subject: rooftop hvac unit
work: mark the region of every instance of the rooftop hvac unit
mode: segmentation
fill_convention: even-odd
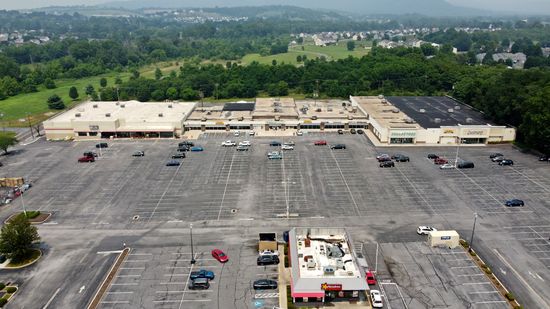
[[[75,116],[76,117],[81,117],[81,114],[80,113],[76,113]]]
[[[441,118],[434,118],[434,122],[437,123],[441,123]]]
[[[211,115],[211,111],[207,111],[206,114],[207,115]]]
[[[280,116],[276,116],[274,117],[275,121],[279,121],[280,120]]]
[[[168,108],[173,108],[173,106],[174,105],[170,104],[169,103]]]
[[[455,110],[459,110],[462,108],[458,105],[454,107]]]
[[[334,110],[330,107],[328,107],[327,110],[327,112],[331,112]]]
[[[125,108],[125,104],[121,104],[120,106],[121,108]]]
[[[114,104],[118,106],[118,105],[121,103],[117,102]]]
[[[454,109],[450,108],[448,110],[449,113],[453,113],[454,111]]]
[[[163,117],[163,113],[159,113],[158,116],[159,117]]]
[[[352,120],[355,118],[351,115],[348,115],[348,120]]]
[[[106,117],[111,117],[111,114],[110,113],[106,113],[105,116]]]
[[[466,123],[473,123],[473,119],[471,118],[466,118]]]
[[[98,108],[98,105],[97,104],[93,104],[93,108]]]
[[[424,113],[427,111],[424,109],[420,109],[419,111],[420,113]]]
[[[378,96],[379,99],[384,99],[384,95],[381,94],[379,95]]]
[[[336,264],[336,269],[344,269],[344,263],[342,259],[339,258],[335,260]]]
[[[282,112],[282,109],[278,107],[275,107],[274,110],[275,113],[279,113]]]
[[[415,122],[412,118],[405,118],[404,121],[405,123],[412,124]]]
[[[323,273],[326,275],[334,275],[335,271],[335,269],[331,266],[324,266],[323,269]]]
[[[238,117],[238,121],[243,121],[244,119],[244,117],[240,116],[242,117]]]
[[[315,269],[316,265],[316,261],[315,263],[314,259],[310,258],[309,260],[308,258],[307,265],[307,269],[310,270]]]
[[[382,99],[381,102],[383,104],[387,104],[388,103],[386,99]]]
[[[393,114],[394,113],[398,113],[401,111],[397,108],[395,108],[391,110]]]
[[[317,112],[322,112],[322,109],[321,108],[317,108],[316,111]]]
[[[206,117],[202,117],[201,120],[201,122],[206,122],[207,121]]]
[[[316,117],[315,115],[310,118],[313,120],[317,120],[317,115]]]

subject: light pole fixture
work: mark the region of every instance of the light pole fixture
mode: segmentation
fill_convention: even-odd
[[[469,252],[473,251],[472,250],[473,241],[474,237],[475,229],[478,215],[476,211],[474,214],[474,221],[471,236],[469,246]]]
[[[195,264],[196,262],[194,254],[193,241],[193,237],[192,228],[193,226],[191,222],[190,224],[190,234],[191,252],[191,258],[190,262],[191,264]]]

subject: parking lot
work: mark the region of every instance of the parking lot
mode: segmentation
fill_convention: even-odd
[[[453,160],[457,147],[418,147],[376,148],[362,135],[319,133],[281,138],[234,136],[228,133],[203,134],[195,143],[204,147],[204,152],[187,152],[180,166],[165,166],[176,151],[178,140],[111,141],[95,163],[76,163],[84,151],[95,150],[95,142],[38,142],[18,149],[14,154],[3,158],[2,176],[11,177],[24,176],[36,185],[23,196],[26,209],[38,209],[55,213],[48,225],[41,227],[41,233],[55,233],[63,229],[105,231],[105,239],[115,238],[119,230],[141,237],[143,233],[156,229],[173,231],[187,228],[189,222],[206,223],[210,226],[233,227],[215,241],[199,244],[196,251],[200,261],[194,267],[210,267],[218,273],[222,266],[211,260],[210,251],[214,245],[227,250],[233,259],[214,282],[209,292],[187,292],[185,274],[190,272],[189,251],[173,245],[156,247],[131,243],[132,253],[101,304],[105,308],[132,308],[138,306],[161,308],[211,308],[228,302],[252,306],[256,300],[261,307],[276,304],[274,293],[254,293],[249,287],[254,278],[274,276],[275,269],[255,269],[256,250],[228,246],[223,238],[241,236],[243,224],[282,231],[297,224],[308,225],[312,224],[345,226],[352,230],[355,238],[384,243],[419,241],[414,232],[417,225],[433,225],[440,229],[454,228],[465,234],[471,229],[474,211],[479,215],[479,244],[492,253],[493,243],[501,245],[500,252],[507,261],[518,260],[517,253],[530,261],[517,265],[519,274],[537,273],[534,277],[527,276],[529,285],[545,299],[550,278],[550,221],[547,216],[550,209],[550,166],[509,146],[460,147],[458,157],[475,162],[475,169],[442,170],[425,156],[433,152]],[[468,294],[466,276],[451,269],[450,280],[464,287],[458,291],[471,303],[490,301],[486,296],[492,293]],[[398,162],[394,168],[380,168],[375,158],[378,153],[397,153],[407,154],[412,162]],[[296,142],[295,150],[283,151],[283,160],[269,160],[265,154],[278,148],[269,146],[272,140]],[[491,152],[502,152],[515,161],[513,166],[498,166],[487,158]],[[253,142],[249,151],[238,151],[233,147],[222,147],[221,142],[228,139]],[[530,300],[532,291],[522,289],[525,284],[506,277],[514,274],[508,270],[505,280],[517,285],[517,298]],[[324,138],[329,144],[344,143],[348,149],[331,150],[329,146],[314,146],[313,141]],[[518,198],[525,201],[525,207],[504,207],[504,200]],[[524,248],[520,253],[503,250],[510,239]],[[1,211],[5,217],[23,203],[18,199]],[[225,286],[227,282],[239,283],[249,288],[236,292],[234,286]],[[388,294],[399,295],[394,285],[388,285],[385,289]],[[135,150],[145,150],[145,157],[131,157]],[[94,251],[113,250],[104,246],[104,239]],[[234,276],[245,268],[255,270]],[[495,256],[489,256],[489,261],[499,261]],[[48,299],[55,290],[44,293]],[[465,267],[470,265],[454,264],[452,267]],[[411,295],[403,288],[403,295]]]

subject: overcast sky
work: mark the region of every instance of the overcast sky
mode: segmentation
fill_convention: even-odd
[[[446,0],[452,4],[482,9],[495,10],[502,11],[524,13],[534,13],[550,15],[550,0]],[[57,5],[82,5],[80,4],[92,5],[107,2],[110,0],[16,0],[0,0],[0,9],[16,9],[33,8]],[[231,0],[226,0],[230,6],[233,1]],[[332,0],[319,0],[319,2],[326,1],[334,1]],[[200,5],[200,1],[197,1],[197,5]],[[156,1],[151,0],[151,4]],[[392,1],[390,0],[380,0],[383,1]]]

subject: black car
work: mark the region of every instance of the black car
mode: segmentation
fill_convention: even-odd
[[[346,145],[344,144],[336,144],[334,145],[333,145],[329,148],[334,149],[346,149]]]
[[[475,166],[473,162],[469,161],[462,161],[457,164],[457,167],[461,169],[468,168],[474,168]]]
[[[550,161],[550,156],[548,155],[543,155],[539,157],[539,161]]]
[[[177,151],[180,152],[185,152],[190,150],[190,147],[188,146],[182,146],[178,147]]]
[[[171,160],[167,162],[166,165],[167,166],[179,166],[180,164],[180,162],[175,160]]]
[[[275,265],[279,264],[279,257],[275,255],[262,255],[257,257],[257,265]]]
[[[277,141],[271,141],[270,144],[270,146],[281,146],[281,142]]]
[[[384,161],[379,164],[379,165],[381,168],[390,167],[394,167],[395,165],[393,161]]]
[[[193,142],[185,141],[184,142],[180,142],[178,145],[178,147],[186,146],[191,147],[195,146]]]
[[[137,151],[133,153],[132,156],[137,157],[141,157],[145,156],[144,151]]]
[[[397,162],[409,162],[410,160],[411,159],[407,156],[399,154],[395,154],[397,155],[392,156],[392,159],[396,161]]]
[[[523,207],[524,205],[524,201],[517,199],[506,200],[505,205],[508,207]]]
[[[277,281],[269,279],[260,279],[254,281],[253,286],[254,290],[262,290],[277,289],[278,287]]]
[[[428,157],[430,159],[435,159],[439,158],[439,156],[435,154],[428,154],[427,158]]]
[[[344,134],[343,130],[340,129],[336,132],[339,134]]]
[[[359,134],[364,134],[364,131],[362,129],[358,129],[357,132]]]
[[[174,154],[170,157],[173,159],[181,159],[186,157],[185,153],[181,152],[179,153]]]
[[[513,160],[507,159],[503,159],[502,161],[498,163],[498,164],[502,166],[509,165],[514,165],[514,164]]]
[[[490,154],[489,158],[492,159],[498,157],[503,157],[504,155],[500,153],[494,153]]]
[[[352,128],[351,130],[350,128],[350,132],[351,134],[355,134],[358,132],[356,130]]]
[[[86,151],[88,152],[84,152],[83,155],[83,156],[88,157],[96,157],[98,156],[97,153],[90,151]]]
[[[101,143],[99,143],[94,146],[97,148],[108,148],[108,144],[103,142]]]

